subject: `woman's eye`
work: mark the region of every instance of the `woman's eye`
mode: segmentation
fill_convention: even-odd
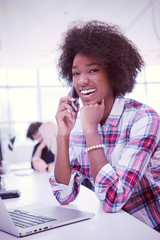
[[[78,76],[80,74],[78,72],[74,72],[73,71],[72,76]]]
[[[90,73],[98,72],[98,69],[92,69],[91,68]]]

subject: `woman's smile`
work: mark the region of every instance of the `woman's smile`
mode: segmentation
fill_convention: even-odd
[[[95,87],[93,90],[93,88],[91,89],[84,89],[80,90],[82,89],[78,90],[80,91],[80,97],[83,102],[88,101],[92,101],[92,99],[94,96],[96,92],[96,91]]]

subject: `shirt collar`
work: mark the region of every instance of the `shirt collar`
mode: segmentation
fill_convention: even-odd
[[[104,125],[106,124],[110,124],[114,126],[116,126],[118,123],[123,111],[125,102],[125,98],[121,96],[117,96],[119,97],[116,97],[112,108],[110,113]]]

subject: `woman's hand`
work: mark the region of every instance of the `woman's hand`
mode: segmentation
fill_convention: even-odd
[[[89,133],[95,131],[97,131],[97,127],[100,122],[102,119],[104,112],[104,108],[105,108],[104,104],[104,100],[103,99],[99,105],[98,103],[91,105],[87,105],[81,108],[80,111],[81,115],[82,127],[85,133]]]
[[[75,124],[77,116],[79,110],[79,106],[77,112],[74,112],[72,107],[70,106],[68,102],[70,101],[74,101],[74,99],[73,98],[69,96],[69,93],[68,96],[61,98],[59,104],[58,109],[56,114],[56,118],[58,129],[58,134],[65,135],[63,136],[69,135]]]

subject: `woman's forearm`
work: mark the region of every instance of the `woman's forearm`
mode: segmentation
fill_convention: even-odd
[[[69,136],[63,136],[57,135],[57,154],[55,163],[54,174],[57,182],[60,183],[68,185],[70,180],[71,172],[71,170],[69,158]]]
[[[108,162],[104,153],[104,148],[97,148],[90,151],[88,151],[89,160],[92,174],[93,180],[95,181],[97,175],[100,170],[104,165],[108,163]],[[86,143],[87,147],[97,146],[102,144],[98,131],[93,131],[95,132],[87,132],[85,133],[86,139]]]

